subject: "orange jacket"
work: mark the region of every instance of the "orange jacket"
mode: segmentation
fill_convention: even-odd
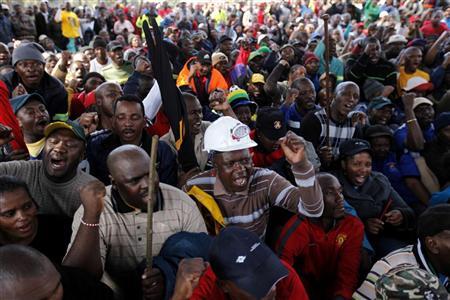
[[[227,82],[220,72],[213,67],[212,66],[210,75],[206,83],[206,92],[210,93],[217,88],[227,90],[229,86]],[[177,79],[176,83],[178,87],[184,86],[188,85],[194,92],[197,92],[195,87],[194,80],[192,79],[188,81],[188,77],[190,72],[188,65],[196,57],[191,57],[185,64],[183,68],[180,72]]]

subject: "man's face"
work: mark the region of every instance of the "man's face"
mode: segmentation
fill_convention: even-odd
[[[106,59],[107,53],[105,48],[103,47],[97,47],[94,49],[95,55],[96,57],[102,59]]]
[[[259,142],[258,144],[267,152],[272,152],[278,150],[280,146],[280,144],[279,140],[273,140],[264,135],[261,131],[257,129],[257,134]]]
[[[387,105],[379,109],[372,109],[369,113],[370,120],[372,125],[380,124],[381,125],[387,125],[391,119],[392,117],[393,111],[393,107],[389,105]]]
[[[410,69],[415,70],[418,68],[422,61],[422,52],[421,50],[417,48],[413,48],[406,52],[405,59],[405,67],[409,68]]]
[[[390,149],[391,145],[391,141],[389,137],[385,136],[381,136],[379,137],[375,137],[370,140],[372,151],[374,157],[380,159],[386,159],[389,154]]]
[[[450,126],[447,126],[439,130],[438,135],[441,140],[448,144],[450,144]]]
[[[252,113],[250,107],[247,105],[242,105],[244,106],[240,106],[234,109],[233,110],[236,115],[237,119],[246,125],[248,126],[251,124],[252,120],[251,121]]]
[[[244,290],[238,287],[237,285],[230,281],[219,281],[221,282],[220,286],[226,287],[225,289],[230,299],[245,300],[275,300],[276,298],[276,285],[275,285],[271,288],[267,294],[267,295],[260,299],[257,299],[248,293]]]
[[[138,103],[134,102],[126,101],[121,101],[117,103],[117,104],[115,113],[113,119],[112,127],[114,132],[119,138],[122,144],[132,144],[139,145],[145,125],[146,125],[143,112],[141,107]]]
[[[450,257],[450,230],[445,230],[429,238],[434,240],[435,244],[435,248],[433,252],[437,257],[439,267],[439,271],[448,277],[450,274],[450,260],[447,258]]]
[[[39,85],[44,74],[44,64],[38,61],[32,60],[22,60],[16,63],[15,70],[23,83],[26,87],[37,88]]]
[[[252,158],[248,149],[239,150],[227,152],[219,153],[214,154],[214,165],[217,171],[217,175],[228,192],[233,193],[237,192],[241,192],[247,189],[248,185],[249,178],[252,172],[253,166]]]
[[[316,94],[315,89],[312,83],[308,82],[301,82],[298,89],[298,95],[295,101],[297,106],[298,110],[311,110],[315,108]]]
[[[288,48],[284,48],[281,52],[281,57],[286,60],[290,63],[292,63],[294,61],[295,55],[294,49],[291,47],[286,47]]]
[[[393,54],[392,55],[398,56],[399,53],[400,55],[401,50],[405,48],[406,44],[403,42],[393,42],[389,44],[388,47],[389,52]]]
[[[132,158],[124,159],[120,160],[115,163],[114,169],[119,171],[111,171],[112,184],[117,187],[119,193],[123,200],[129,204],[142,210],[146,210],[149,199],[148,189],[149,187],[149,171],[148,167],[150,162],[149,156],[137,155]]]
[[[249,83],[247,90],[249,97],[255,101],[261,98],[263,93],[264,84],[260,82],[255,82],[257,83]]]
[[[194,45],[192,41],[187,39],[185,39],[182,44],[182,50],[186,56],[192,56],[193,54],[194,49]]]
[[[248,65],[253,72],[255,73],[259,73],[260,69],[261,70],[263,62],[263,57],[261,56],[257,56],[252,60],[248,62]]]
[[[306,71],[307,69],[307,74],[311,75],[315,75],[318,72],[319,68],[319,62],[315,59],[310,59],[305,65]]]
[[[370,175],[372,170],[372,159],[370,154],[366,152],[362,152],[357,154],[352,157],[345,160],[343,164],[343,169],[348,181],[354,186],[362,186]]]
[[[346,116],[354,109],[357,104],[359,100],[359,96],[360,96],[358,87],[352,84],[349,84],[344,87],[336,91],[336,95],[334,101],[333,109],[341,116]]]
[[[200,76],[208,76],[210,73],[212,68],[211,64],[201,64],[201,67],[199,71]]]
[[[109,51],[108,54],[113,62],[117,65],[120,66],[124,63],[123,50],[122,48],[118,48],[113,51]]]
[[[150,61],[146,59],[138,58],[138,60],[136,63],[136,67],[135,69],[136,71],[153,78],[153,71],[152,66]]]
[[[111,84],[104,88],[102,93],[101,93],[100,97],[96,97],[96,102],[100,109],[100,112],[108,117],[112,117],[113,115],[113,105],[114,103],[117,99],[118,98],[123,95],[123,93],[120,87],[114,84]]]
[[[433,108],[431,105],[427,104],[422,104],[418,106],[414,109],[414,113],[420,126],[425,128],[429,126],[434,120],[435,113]]]
[[[70,67],[71,71],[71,72],[76,79],[82,80],[87,72],[87,71],[82,61],[76,61],[72,63]]]
[[[17,117],[20,126],[25,136],[30,135],[40,138],[44,137],[44,130],[50,121],[50,117],[48,112],[44,104],[37,100],[29,100],[17,113]]]
[[[101,78],[95,77],[90,77],[86,82],[84,86],[84,91],[87,93],[85,94],[89,93],[94,90],[101,84],[103,83],[103,80]]]
[[[367,45],[368,49],[368,53],[369,59],[372,64],[377,64],[380,58],[381,54],[381,47],[379,42],[375,43],[370,43]]]
[[[226,40],[220,44],[220,52],[224,53],[228,58],[233,49],[233,42],[230,40]]]
[[[214,68],[218,70],[222,75],[227,75],[227,70],[228,72],[227,66],[227,62],[223,60],[221,61],[220,61],[214,65]]]
[[[10,56],[9,52],[5,51],[8,49],[6,49],[1,46],[0,47],[0,66],[7,65],[9,64],[10,60]]]
[[[84,53],[87,57],[89,60],[89,61],[94,59],[96,55],[94,49],[88,49],[84,51]]]
[[[324,208],[323,217],[328,218],[338,219],[343,217],[345,213],[344,206],[344,198],[342,193],[343,191],[342,187],[338,180],[333,176],[324,176],[324,178],[320,178],[319,182],[322,190],[324,202]]]
[[[444,16],[443,12],[439,11],[437,12],[433,15],[433,16],[431,20],[431,22],[434,27],[438,27],[440,24],[440,23]]]
[[[5,192],[0,197],[0,243],[5,244],[14,243],[23,244],[28,245],[36,235],[38,223],[36,215],[37,215],[37,207],[28,194],[26,190],[22,188],[18,188],[17,190]]]
[[[200,133],[201,128],[201,124],[203,116],[202,112],[202,108],[198,99],[187,99],[189,100],[185,101],[188,116],[189,128],[191,136],[194,136]]]
[[[78,164],[82,159],[84,154],[85,148],[84,142],[77,138],[71,130],[67,129],[57,129],[47,137],[43,151],[43,159],[44,169],[48,177],[57,182],[66,182],[76,175]]]

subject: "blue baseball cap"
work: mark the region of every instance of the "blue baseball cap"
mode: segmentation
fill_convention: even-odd
[[[219,234],[214,240],[210,249],[210,262],[212,269],[219,279],[231,281],[240,288],[257,299],[260,299],[267,295],[274,285],[289,274],[287,268],[282,264],[280,260],[259,238],[256,234],[242,228],[230,226],[224,229]]]
[[[387,98],[382,96],[378,96],[380,97],[376,97],[371,100],[367,107],[368,111],[375,109],[377,110],[382,108],[386,106],[394,106],[390,99]]]
[[[36,100],[46,105],[46,103],[43,97],[39,94],[35,93],[30,93],[32,94],[27,94],[18,96],[11,99],[10,102],[11,105],[15,114],[24,106],[30,101],[32,100]]]

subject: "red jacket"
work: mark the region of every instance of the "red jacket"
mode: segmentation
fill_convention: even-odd
[[[270,153],[265,153],[258,151],[258,147],[254,147],[249,149],[249,150],[252,155],[252,159],[255,167],[260,167],[264,168],[269,167],[275,162],[284,157],[284,153],[281,147],[278,149]],[[250,134],[250,139],[255,140],[256,131],[252,130]]]
[[[281,260],[282,264],[289,270],[289,275],[281,280],[277,283],[276,296],[276,300],[307,300],[308,297],[301,281],[294,269],[285,262]],[[216,283],[217,278],[210,266],[201,277],[198,285],[195,289],[191,298],[189,299],[220,300],[227,300],[224,292],[220,289]]]
[[[364,228],[362,222],[354,216],[346,215],[343,219],[339,220],[329,232],[325,232],[321,226],[307,218],[300,216],[294,216],[284,226],[276,247],[278,255],[297,270],[309,295],[317,295],[317,299],[331,299],[339,295],[350,300],[357,287],[357,282]]]
[[[23,135],[21,129],[14,113],[11,105],[9,99],[9,91],[6,85],[3,81],[0,81],[0,123],[11,128],[15,139],[10,142],[11,147],[15,150],[21,149],[27,151],[28,150],[24,141]]]

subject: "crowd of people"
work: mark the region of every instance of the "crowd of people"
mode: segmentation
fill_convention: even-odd
[[[446,0],[296,0],[255,3],[181,3],[171,6],[168,2],[129,4],[124,0],[110,6],[101,1],[94,7],[73,7],[69,1],[57,7],[44,0],[37,6],[0,4],[0,299],[283,299],[450,299],[450,3]],[[151,149],[157,144],[155,180],[150,180]],[[152,207],[151,230],[148,226],[148,207]]]

